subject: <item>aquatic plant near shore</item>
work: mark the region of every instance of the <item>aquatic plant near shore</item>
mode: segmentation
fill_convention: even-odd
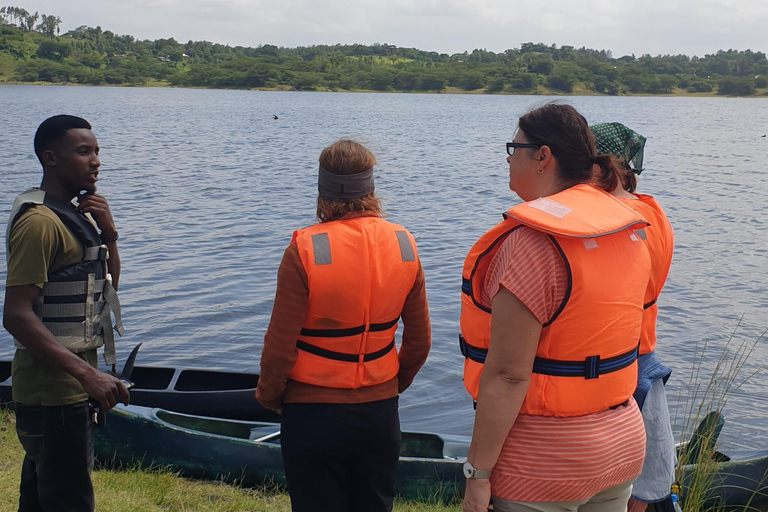
[[[718,436],[723,425],[723,412],[731,395],[766,368],[762,365],[748,372],[747,365],[758,344],[768,332],[767,328],[755,340],[747,339],[736,341],[736,336],[744,318],[743,314],[728,339],[708,377],[706,375],[705,356],[714,350],[708,341],[697,343],[687,385],[681,388],[678,402],[684,407],[678,407],[673,424],[680,425],[677,421],[681,408],[685,418],[681,426],[676,480],[680,485],[682,512],[698,512],[702,510],[723,508],[723,504],[716,503],[713,498],[720,482],[715,481],[718,465],[724,461],[724,457],[715,451]],[[757,490],[768,478],[765,474],[762,481],[756,482],[753,499],[757,497]],[[748,505],[745,510],[752,509]]]

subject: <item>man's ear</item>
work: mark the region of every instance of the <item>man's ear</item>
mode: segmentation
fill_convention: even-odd
[[[57,161],[55,153],[51,150],[45,150],[42,154],[42,160],[45,167],[52,167],[56,165]]]

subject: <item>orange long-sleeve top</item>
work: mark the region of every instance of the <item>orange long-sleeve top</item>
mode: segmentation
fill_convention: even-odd
[[[265,335],[260,364],[260,376],[255,397],[266,407],[277,411],[283,403],[362,403],[392,398],[408,387],[427,358],[431,343],[431,331],[423,270],[420,261],[416,278],[404,304],[401,316],[403,326],[402,339],[399,351],[399,370],[396,377],[381,384],[353,389],[341,389],[316,386],[287,379],[297,357],[297,341],[307,313],[309,293],[307,275],[300,258],[296,244],[292,242],[286,249],[278,271],[276,293],[270,322]]]

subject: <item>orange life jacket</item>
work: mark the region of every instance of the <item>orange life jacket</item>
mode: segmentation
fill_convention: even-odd
[[[674,235],[670,224],[661,207],[651,195],[635,194],[638,198],[637,200],[627,199],[621,199],[651,223],[649,227],[645,229],[645,242],[651,258],[651,273],[644,301],[643,322],[641,332],[639,354],[643,355],[649,353],[655,349],[657,339],[656,330],[658,311],[657,301],[668,274],[673,254],[673,245]]]
[[[603,410],[626,401],[635,390],[637,378],[637,350],[641,327],[643,300],[650,272],[650,260],[648,252],[636,231],[647,226],[647,222],[633,210],[603,191],[589,185],[577,185],[557,194],[515,206],[506,212],[504,220],[482,236],[470,251],[464,263],[460,325],[462,352],[465,356],[464,385],[476,400],[482,370],[490,339],[491,310],[479,302],[490,262],[503,241],[516,229],[526,226],[545,233],[562,256],[568,274],[568,286],[563,303],[551,319],[543,325],[530,384],[520,412],[528,415],[577,416]]]
[[[394,337],[406,297],[414,285],[418,269],[416,245],[408,230],[377,217],[359,217],[318,224],[295,232],[293,236],[308,280],[308,309],[297,345],[298,357],[288,379],[323,387],[354,389],[386,382],[398,375],[399,361]]]

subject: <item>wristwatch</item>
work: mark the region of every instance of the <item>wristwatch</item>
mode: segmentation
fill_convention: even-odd
[[[471,463],[467,461],[463,465],[463,472],[464,476],[468,479],[485,479],[489,478],[491,474],[491,470],[480,470],[475,468]]]

